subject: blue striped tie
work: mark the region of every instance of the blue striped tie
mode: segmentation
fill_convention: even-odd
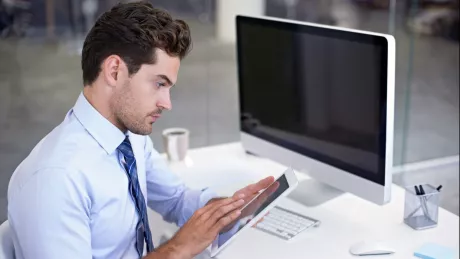
[[[147,210],[144,197],[140,188],[137,172],[136,159],[135,159],[131,144],[127,136],[117,149],[121,152],[124,157],[124,162],[122,162],[128,177],[129,181],[129,190],[137,211],[140,220],[138,223],[138,227],[136,227],[137,235],[136,233],[137,239],[136,248],[141,258],[143,252],[144,240],[147,245],[147,252],[149,253],[154,250],[151,233],[148,221]]]

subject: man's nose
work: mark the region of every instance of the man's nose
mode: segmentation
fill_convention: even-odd
[[[160,99],[159,98],[157,106],[165,110],[170,110],[172,109],[172,105],[170,97],[170,95],[169,91],[164,91],[166,92],[162,93]]]

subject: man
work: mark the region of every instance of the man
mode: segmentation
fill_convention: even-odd
[[[18,167],[11,178],[8,193],[8,218],[12,229],[15,251],[17,259],[30,259],[141,258],[154,259],[171,258],[178,259],[192,258],[206,248],[222,234],[238,226],[232,223],[240,217],[242,207],[261,190],[267,188],[274,180],[271,176],[239,191],[231,198],[217,198],[208,190],[190,190],[169,171],[164,161],[154,149],[149,135],[153,124],[165,110],[171,110],[170,89],[176,82],[181,59],[188,53],[191,43],[189,28],[185,22],[172,19],[168,13],[154,8],[148,2],[137,2],[118,5],[102,15],[88,34],[83,47],[82,65],[84,88],[75,105],[67,114],[64,121],[39,142],[29,155]],[[177,223],[181,228],[170,241],[158,247],[153,244],[150,229],[155,230],[155,226],[149,226],[146,210],[147,206],[161,214],[165,220]]]

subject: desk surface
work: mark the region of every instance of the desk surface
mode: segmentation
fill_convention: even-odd
[[[393,184],[392,191],[392,201],[387,205],[379,206],[347,193],[316,207],[306,207],[292,200],[286,198],[280,202],[280,206],[321,220],[323,224],[319,228],[306,231],[292,241],[285,241],[255,229],[251,229],[242,234],[216,258],[222,259],[249,258],[262,258],[266,259],[275,258],[303,259],[310,258],[314,259],[357,258],[348,253],[350,245],[365,240],[381,240],[386,242],[396,249],[396,253],[385,258],[405,259],[414,258],[413,252],[424,243],[431,242],[454,248],[458,259],[459,243],[459,217],[443,209],[439,210],[439,223],[436,228],[420,231],[415,231],[403,223],[404,198],[404,190]],[[277,176],[285,170],[284,166],[270,160],[247,155],[239,143],[227,144],[190,150],[186,162],[170,164],[172,171],[182,177],[187,185],[193,188],[211,187],[221,195],[231,195],[235,190],[269,175]],[[171,225],[161,223],[159,218],[150,212],[149,218],[152,222],[152,231],[157,232],[161,229],[165,234],[175,230]],[[304,179],[309,176],[299,175]]]

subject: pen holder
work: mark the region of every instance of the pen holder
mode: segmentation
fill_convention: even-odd
[[[414,186],[406,187],[405,198],[404,223],[416,230],[419,230],[436,227],[438,222],[438,213],[440,197],[439,196],[440,192],[438,191],[432,186],[428,184],[424,184],[422,188],[426,191],[424,195],[417,195]]]

